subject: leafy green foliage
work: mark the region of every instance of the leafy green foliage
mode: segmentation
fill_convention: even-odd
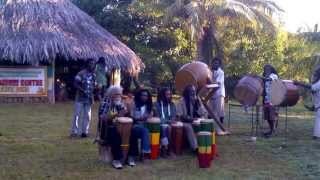
[[[170,19],[166,19],[168,12],[167,7],[178,1],[172,0],[88,0],[73,0],[75,4],[91,16],[101,25],[125,43],[137,53],[145,63],[146,67],[140,78],[147,86],[156,88],[162,85],[173,86],[173,82],[175,74],[180,66],[194,59],[198,56],[197,47],[199,43],[191,40],[192,30],[184,28],[191,22],[186,19],[187,11],[181,11]],[[207,38],[201,45],[205,56],[216,56],[219,49],[223,54],[224,68],[227,76],[236,75],[242,75],[250,73],[261,74],[262,70],[264,64],[269,63],[275,66],[282,78],[289,79],[294,79],[307,80],[312,72],[313,67],[318,63],[318,58],[312,57],[319,49],[319,42],[312,38],[312,41],[304,36],[289,34],[276,27],[269,27],[275,30],[269,32],[266,20],[261,22],[265,25],[260,28],[253,24],[244,17],[238,17],[234,19],[224,16],[217,16],[214,20],[214,37],[213,40],[209,32]],[[208,9],[210,3],[223,5],[222,1],[210,0],[205,7]],[[250,1],[241,1],[251,6]],[[203,26],[210,22],[202,21]],[[267,13],[272,11],[269,6]],[[214,46],[209,46],[211,42]]]

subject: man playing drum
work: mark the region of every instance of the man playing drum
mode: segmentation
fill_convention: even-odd
[[[105,146],[110,146],[113,159],[112,163],[113,167],[117,169],[121,169],[122,167],[121,159],[123,158],[123,155],[121,147],[121,137],[117,129],[115,122],[116,118],[123,117],[127,116],[127,109],[121,99],[122,93],[122,88],[119,86],[111,86],[107,91],[107,93],[100,105],[99,111],[98,134],[100,138],[100,145]],[[135,165],[134,161],[128,162],[131,167]]]
[[[315,118],[315,122],[313,134],[313,139],[319,139],[320,137],[320,67],[318,67],[314,72],[313,76],[312,77],[312,85],[300,83],[295,81],[294,84],[299,85],[311,90],[312,92],[313,98],[314,108],[316,112]]]
[[[263,102],[264,115],[264,119],[268,122],[270,130],[263,135],[266,137],[270,137],[274,131],[275,121],[278,115],[276,111],[276,109],[271,102],[271,95],[270,91],[271,87],[271,81],[278,79],[278,75],[275,69],[272,65],[268,64],[267,63],[264,67],[263,77],[264,83]]]
[[[200,99],[197,95],[196,88],[194,85],[189,85],[184,89],[183,93],[183,97],[180,100],[177,106],[177,115],[182,122],[183,122],[183,126],[187,136],[190,147],[191,146],[192,150],[196,152],[198,147],[196,136],[193,130],[192,123],[192,122],[198,118],[206,118],[207,116],[207,112],[202,103]]]
[[[129,154],[133,155],[129,157],[129,161],[133,160],[134,156],[139,156],[138,139],[141,139],[141,146],[142,154],[141,158],[142,160],[147,156],[149,156],[151,152],[150,148],[149,131],[145,124],[146,124],[147,119],[151,118],[153,115],[152,110],[153,106],[151,93],[147,90],[145,89],[141,89],[135,94],[134,101],[131,108],[130,109],[131,117],[133,118],[134,122],[130,140],[130,145]]]
[[[168,88],[162,88],[159,92],[158,94],[157,101],[155,104],[155,116],[160,118],[161,122],[160,130],[161,144],[161,156],[165,157],[170,154],[169,153],[169,143],[171,132],[171,126],[170,128],[171,123],[175,120],[176,116],[176,107],[174,103],[172,101],[172,93],[170,89]]]

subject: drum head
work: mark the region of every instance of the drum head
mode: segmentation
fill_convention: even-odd
[[[186,86],[190,85],[190,84],[195,86],[196,88],[197,86],[197,82],[194,76],[191,71],[186,70],[183,70],[179,71],[176,75],[175,82],[177,91],[181,93],[182,94]]]
[[[271,95],[271,101],[272,105],[279,105],[285,100],[287,91],[287,87],[286,86],[282,80],[275,80],[271,81],[270,93]]]
[[[181,122],[175,122],[177,123],[173,123],[172,126],[175,127],[183,127],[183,123]]]
[[[120,117],[116,118],[116,121],[120,123],[132,123],[133,121],[133,119],[128,117]]]
[[[213,123],[215,121],[212,119],[201,119],[201,123]]]
[[[148,121],[146,122],[151,123],[160,123],[160,118],[156,117],[153,117],[146,120]]]
[[[237,100],[243,105],[246,105],[251,106],[256,104],[258,100],[261,95],[263,90],[262,83],[261,79],[258,78],[253,76],[246,76],[242,78],[241,78],[239,82],[237,84],[234,90],[234,95]]]

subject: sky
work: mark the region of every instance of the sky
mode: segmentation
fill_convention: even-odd
[[[284,23],[285,29],[289,31],[290,32],[297,32],[298,28],[302,27],[306,28],[308,26],[313,30],[316,23],[320,24],[320,10],[319,12],[320,4],[320,0],[274,0],[277,4],[281,6],[281,8],[285,11],[283,15],[282,15]],[[320,30],[320,26],[318,29]]]

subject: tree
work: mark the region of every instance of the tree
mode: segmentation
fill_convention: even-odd
[[[175,0],[175,2],[168,8],[167,19],[174,17],[178,17],[173,21],[183,20],[191,34],[191,39],[196,41],[197,59],[202,60],[209,64],[210,64],[214,54],[223,59],[223,49],[217,37],[217,20],[219,17],[245,19],[251,21],[253,26],[261,26],[265,29],[275,29],[275,28],[272,22],[272,15],[273,13],[282,11],[283,10],[272,1],[267,0],[187,0],[189,1],[181,0]]]

